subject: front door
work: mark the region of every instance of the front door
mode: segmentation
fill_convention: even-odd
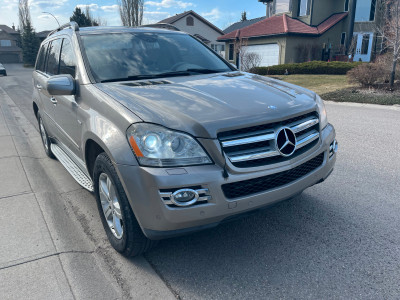
[[[353,39],[356,46],[355,47],[355,51],[353,60],[356,61],[370,62],[371,58],[373,39],[374,34],[372,32],[368,32],[366,33],[354,33]]]
[[[52,96],[56,101],[55,117],[60,133],[59,140],[70,150],[79,157],[81,144],[80,140],[81,136],[81,125],[77,118],[77,111],[79,107],[75,99],[75,95],[69,96]],[[76,61],[71,42],[68,38],[63,38],[62,43],[59,64],[59,70],[58,74],[70,74],[75,80],[76,66]]]

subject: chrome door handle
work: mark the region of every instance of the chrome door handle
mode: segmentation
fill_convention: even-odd
[[[38,90],[41,90],[42,88],[43,87],[39,84],[36,85],[36,86]]]
[[[53,97],[51,97],[50,100],[55,106],[57,104],[57,100]]]

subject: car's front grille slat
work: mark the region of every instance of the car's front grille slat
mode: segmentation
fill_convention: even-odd
[[[304,152],[304,149],[312,148],[319,139],[319,118],[318,113],[315,112],[289,119],[279,122],[261,125],[219,133],[218,137],[225,153],[234,166],[244,168],[260,166],[276,162],[281,155],[276,145],[276,137],[279,130],[285,127],[290,128],[296,136],[297,141],[295,153],[291,156],[283,159],[289,159]]]

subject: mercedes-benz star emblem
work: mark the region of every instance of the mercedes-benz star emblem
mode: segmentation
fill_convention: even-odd
[[[296,148],[296,136],[293,131],[289,128],[285,127],[285,128],[280,129],[276,137],[276,145],[278,150],[281,155],[286,157],[290,156],[295,152]]]

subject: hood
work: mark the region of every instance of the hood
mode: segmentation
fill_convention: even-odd
[[[159,124],[169,128],[189,133],[194,136],[205,138],[216,138],[219,132],[235,129],[246,126],[254,126],[270,122],[274,122],[316,110],[315,93],[300,87],[269,78],[245,73],[232,72],[215,74],[168,78],[163,80],[138,81],[111,83],[102,83],[96,84],[100,89],[125,106],[145,122]]]

